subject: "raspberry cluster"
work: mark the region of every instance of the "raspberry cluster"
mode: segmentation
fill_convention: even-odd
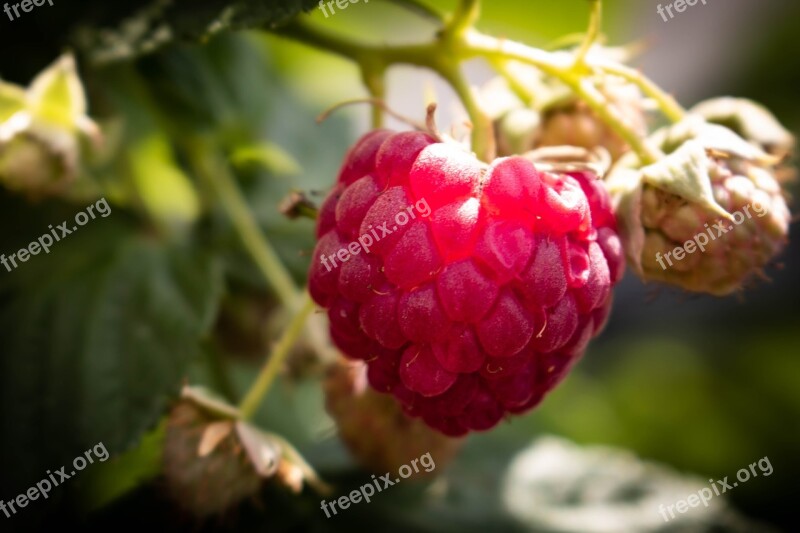
[[[608,195],[593,175],[587,172],[560,174],[541,172],[523,157],[500,158],[487,166],[455,144],[438,142],[426,133],[376,130],[364,135],[348,153],[334,188],[321,207],[317,231],[318,239],[310,271],[309,287],[315,302],[328,309],[332,338],[347,357],[367,361],[369,383],[379,391],[394,394],[408,414],[451,436],[492,428],[508,413],[521,413],[535,406],[565,375],[606,321],[611,303],[611,287],[623,276],[624,260]],[[387,223],[391,230],[368,247],[352,245]],[[427,217],[418,213],[401,226],[397,215],[422,202],[428,208]],[[322,258],[342,258],[332,269]]]

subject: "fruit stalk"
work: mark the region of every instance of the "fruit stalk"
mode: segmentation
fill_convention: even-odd
[[[592,0],[592,8],[590,18],[589,28],[581,45],[576,53],[574,65],[577,67],[585,64],[585,60],[587,55],[599,36],[602,20],[602,0]]]
[[[239,408],[243,420],[250,420],[255,413],[262,400],[267,393],[304,328],[307,319],[314,309],[315,305],[306,293],[302,305],[278,341],[255,381],[241,402]]]
[[[295,308],[298,297],[298,289],[273,247],[263,236],[254,217],[227,166],[219,157],[215,157],[213,148],[198,144],[190,147],[194,164],[198,173],[210,186],[217,195],[223,207],[229,216],[243,243],[276,296],[287,309]]]

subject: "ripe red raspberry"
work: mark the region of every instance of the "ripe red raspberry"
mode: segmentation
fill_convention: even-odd
[[[317,243],[310,271],[309,288],[316,302],[328,309],[333,341],[349,357],[367,361],[369,382],[377,390],[394,394],[407,412],[450,436],[493,427],[507,413],[520,413],[533,407],[566,373],[604,323],[611,304],[611,286],[620,279],[625,264],[608,196],[592,174],[578,173],[558,175],[538,172],[530,161],[520,157],[501,158],[486,166],[454,144],[437,142],[426,133],[377,130],[366,134],[348,153],[334,189],[321,207]]]

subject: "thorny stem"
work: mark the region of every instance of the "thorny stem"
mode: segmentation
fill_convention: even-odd
[[[467,48],[471,55],[497,60],[514,60],[534,66],[561,81],[570,88],[618,134],[627,142],[645,164],[653,163],[661,157],[660,151],[653,147],[633,129],[588,78],[575,71],[572,57],[568,54],[555,54],[536,49],[508,40],[501,40],[472,31],[468,36]]]

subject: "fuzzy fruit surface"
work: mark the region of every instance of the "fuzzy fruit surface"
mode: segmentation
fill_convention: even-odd
[[[539,172],[530,161],[520,157],[497,158],[489,167],[455,144],[437,142],[425,133],[375,130],[362,137],[347,154],[336,185],[320,209],[317,231],[318,239],[309,274],[309,289],[316,302],[328,310],[332,339],[347,357],[367,361],[369,382],[377,391],[394,394],[408,414],[451,436],[490,429],[506,415],[525,412],[539,403],[582,354],[589,340],[602,328],[610,310],[612,286],[621,278],[625,262],[608,195],[591,173],[553,174]],[[353,245],[366,235],[376,237],[370,247]],[[341,260],[332,268],[322,260],[338,256]],[[424,203],[427,216],[417,207]]]

